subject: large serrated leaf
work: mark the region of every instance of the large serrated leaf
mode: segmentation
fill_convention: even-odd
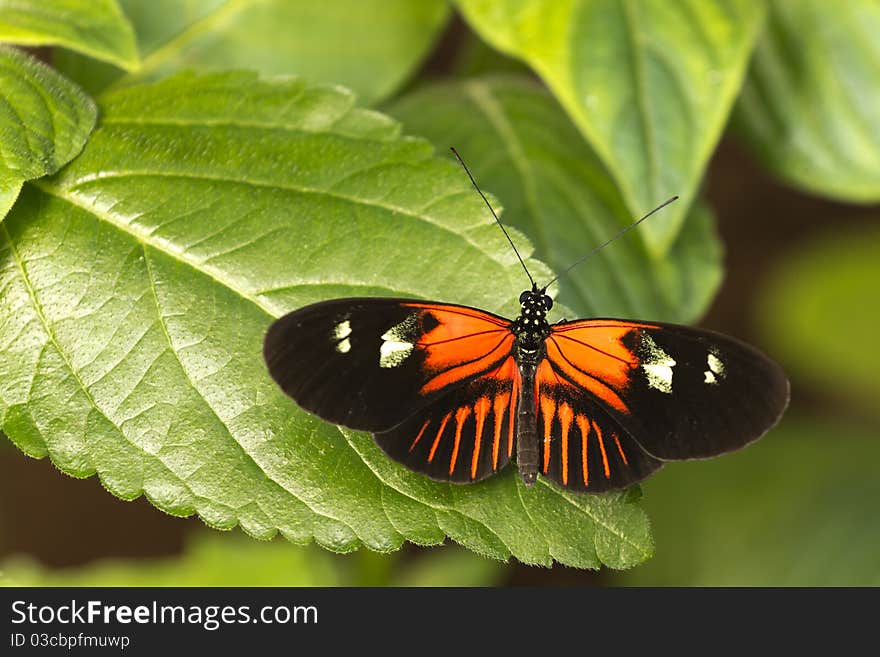
[[[880,201],[880,86],[880,51],[876,37],[880,30],[880,4],[873,0],[851,0],[841,3],[831,3],[820,0],[771,0],[766,30],[756,49],[752,65],[734,115],[734,125],[752,146],[764,165],[789,183],[811,192],[847,201],[867,203]]]
[[[79,153],[95,123],[96,108],[92,100],[74,84],[37,60],[13,48],[0,47],[0,221],[5,216],[17,197],[23,181],[53,173]]]
[[[429,137],[439,149],[453,144],[462,154],[481,185],[496,192],[505,201],[505,221],[522,229],[536,246],[538,256],[559,272],[580,259],[592,248],[614,236],[633,220],[608,174],[553,97],[537,84],[527,78],[507,76],[433,85],[403,97],[387,108],[412,133]],[[701,206],[691,212],[669,255],[654,259],[632,233],[594,255],[560,280],[560,299],[582,316],[611,316],[684,322],[695,320],[706,308],[721,280],[721,249],[708,208]]]
[[[134,34],[131,26],[122,13],[116,0],[15,0],[0,0],[0,41],[30,46],[55,45],[70,49],[129,70],[137,68],[139,61]]]
[[[60,68],[94,92],[113,82],[118,85],[136,81],[155,80],[181,70],[212,71],[247,68],[269,75],[294,75],[312,82],[343,84],[357,93],[362,103],[370,103],[390,95],[410,75],[438,37],[450,14],[446,0],[325,0],[319,4],[306,0],[193,0],[182,5],[178,0],[122,0],[122,4],[134,24],[144,56],[143,66],[136,73],[120,78],[119,73],[79,57],[63,55],[58,62]]]
[[[16,200],[23,184],[23,180],[13,177],[5,176],[0,184],[0,222],[4,218]]]
[[[463,488],[432,482],[387,460],[367,435],[343,432],[298,409],[271,381],[260,358],[262,337],[272,318],[311,301],[350,294],[394,294],[464,302],[494,311],[513,311],[524,278],[518,262],[462,172],[421,140],[400,137],[398,125],[383,115],[355,108],[350,93],[291,80],[268,82],[241,73],[205,77],[179,76],[157,84],[130,87],[105,96],[102,122],[81,156],[56,177],[28,187],[0,230],[0,369],[9,374],[0,383],[2,428],[21,449],[35,457],[49,454],[58,467],[78,477],[97,473],[108,490],[128,500],[144,493],[158,507],[177,516],[196,513],[216,528],[241,527],[263,539],[279,531],[297,543],[313,538],[328,548],[347,552],[362,543],[380,551],[395,550],[404,540],[435,545],[446,535],[483,554],[549,565],[553,559],[579,567],[629,567],[649,557],[652,547],[646,516],[624,494],[574,497],[546,484],[526,490],[512,468],[487,482]],[[549,277],[548,268],[529,258],[534,274]]]
[[[683,199],[643,228],[649,251],[660,256],[670,249],[698,192],[698,184],[741,84],[747,61],[763,18],[763,4],[749,0],[681,0],[676,2],[619,0],[455,0],[467,20],[484,39],[503,52],[524,59],[544,79],[605,164],[621,191],[630,215],[640,216],[675,193]]]

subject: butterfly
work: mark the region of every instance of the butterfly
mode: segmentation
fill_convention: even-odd
[[[519,296],[520,315],[512,320],[469,306],[410,299],[378,298],[342,298],[315,303],[286,314],[269,326],[262,351],[271,377],[299,406],[331,423],[369,432],[389,457],[435,480],[459,483],[477,482],[500,472],[514,459],[525,485],[532,486],[540,475],[573,492],[599,493],[629,487],[654,473],[667,461],[707,458],[740,448],[760,438],[779,420],[789,400],[789,383],[781,367],[751,345],[710,330],[659,322],[596,318],[549,323],[546,316],[554,304],[546,289],[555,279],[541,288],[535,282]],[[633,227],[661,208],[665,203],[626,229]],[[474,186],[495,214],[468,171]]]

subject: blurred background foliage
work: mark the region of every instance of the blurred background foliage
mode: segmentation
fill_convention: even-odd
[[[0,583],[32,585],[488,585],[880,585],[880,528],[875,507],[880,499],[880,353],[877,329],[880,321],[880,53],[874,37],[880,30],[880,5],[867,0],[826,3],[816,0],[749,1],[762,7],[763,18],[741,3],[715,2],[720,11],[744,10],[743,22],[762,26],[728,125],[719,114],[720,144],[709,153],[705,171],[692,162],[704,201],[688,220],[694,238],[682,247],[705,255],[690,280],[663,280],[663,257],[619,243],[602,256],[634,263],[641,256],[660,282],[652,298],[661,316],[670,297],[682,318],[750,340],[782,361],[792,381],[792,406],[777,430],[742,452],[711,461],[670,465],[642,486],[657,545],[654,558],[629,572],[582,572],[559,567],[550,570],[489,561],[454,546],[426,549],[410,546],[389,556],[361,550],[345,556],[275,540],[265,543],[205,529],[198,520],[165,517],[142,500],[127,504],[106,494],[95,479],[80,481],[60,476],[48,461],[29,460],[3,440],[0,449]],[[42,47],[42,57],[92,93],[185,68],[204,70],[246,68],[347,85],[369,103],[403,120],[407,131],[444,142],[451,132],[499,158],[475,164],[480,179],[509,206],[507,217],[534,240],[540,256],[557,268],[572,257],[563,222],[541,240],[543,216],[561,210],[542,185],[529,192],[503,173],[515,164],[476,114],[443,112],[450,88],[478,75],[503,89],[533,81],[537,71],[574,121],[560,127],[568,143],[554,155],[543,153],[534,166],[553,160],[570,176],[573,158],[586,168],[576,174],[595,181],[606,176],[585,143],[576,142],[577,103],[543,38],[554,20],[584,20],[585,10],[616,10],[617,1],[568,3],[583,13],[567,19],[542,1],[410,1],[240,2],[218,0],[102,1],[125,28],[115,42],[103,42],[74,21],[59,31],[50,10],[37,25],[0,0],[0,41]],[[575,308],[615,308],[620,299],[590,299],[585,282],[604,273],[598,258],[565,300]],[[630,199],[601,182],[599,200],[585,195],[571,212],[589,215],[593,203],[625,215]],[[549,106],[551,94],[535,83],[526,113],[539,105],[547,122],[558,122],[562,111]],[[72,4],[53,1],[61,25]],[[660,2],[620,2],[627,7],[647,5],[663,15]],[[614,80],[626,62],[615,62],[605,73]],[[719,278],[723,243],[724,279]]]

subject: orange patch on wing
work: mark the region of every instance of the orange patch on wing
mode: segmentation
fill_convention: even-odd
[[[638,366],[640,359],[623,344],[623,338],[632,331],[644,328],[659,329],[658,325],[628,321],[605,319],[579,321],[555,325],[547,342],[548,357],[552,360],[555,366],[574,382],[617,410],[625,413],[629,411],[619,394],[626,389],[632,369]]]
[[[508,401],[511,394],[503,392],[496,395],[494,399],[493,407],[494,430],[492,451],[493,465],[493,471],[497,469],[499,448],[504,416],[507,411]]]
[[[442,420],[434,441],[428,456],[428,463],[432,462],[440,440],[447,424],[450,418],[452,411],[450,411]]]
[[[581,435],[581,452],[583,479],[584,485],[586,488],[589,484],[588,449],[588,442],[590,431],[590,424],[588,419],[583,415],[579,414],[575,416],[575,420]]]
[[[619,453],[623,461],[624,465],[628,465],[628,461],[626,456],[623,450],[620,442],[618,438],[617,434],[611,433],[617,447]]]
[[[471,463],[471,479],[475,479],[477,470],[483,432],[486,418],[491,407],[488,397],[482,396],[474,403],[475,421],[476,425],[475,432],[475,440]]]
[[[607,480],[610,476],[610,471],[609,464],[604,444],[602,433],[598,424],[593,420],[593,427],[595,428],[602,458],[605,477]]]
[[[558,413],[561,427],[561,456],[562,478],[563,485],[567,485],[568,481],[568,459],[569,433],[573,416],[573,412],[571,407],[564,402],[559,405]]]
[[[429,394],[466,378],[487,370],[510,354],[514,341],[514,336],[509,327],[509,322],[480,311],[464,307],[435,306],[427,304],[405,304],[410,307],[420,309],[422,322],[432,327],[418,339],[416,346],[424,356],[424,368],[430,377],[421,389],[421,394]]]
[[[544,449],[543,466],[543,473],[546,474],[549,466],[551,446],[551,435],[552,423],[555,412],[555,400],[547,394],[540,397],[540,405],[543,418],[544,429],[543,444]]]
[[[577,343],[570,343],[553,335],[546,341],[547,357],[565,376],[577,385],[600,399],[610,406],[624,413],[629,413],[628,408],[617,392],[625,389],[631,367],[630,363],[606,356]],[[546,383],[556,383],[556,378],[548,364],[547,370],[551,373],[543,375]],[[544,364],[549,361],[545,361],[538,369],[537,377],[541,377]]]
[[[456,343],[451,342],[433,346],[422,347],[420,342],[419,348],[423,350],[426,356],[424,367],[432,375],[419,391],[423,394],[429,394],[467,378],[484,372],[510,354],[514,340],[513,333],[498,331],[492,334],[466,337]]]
[[[449,473],[450,477],[453,474],[457,460],[460,444],[463,425],[465,421],[470,414],[471,410],[469,406],[461,407],[456,411],[455,418],[456,425],[454,439],[453,452],[450,460]]]
[[[602,322],[598,324],[575,329],[562,327],[555,329],[551,335],[557,340],[557,346],[574,365],[589,372],[595,371],[603,380],[619,389],[626,386],[630,368],[638,365],[638,358],[623,343],[623,337],[633,330],[633,326]]]
[[[426,420],[421,429],[412,443],[409,449],[411,453],[420,440],[430,422],[430,418]]]
[[[511,457],[513,452],[514,436],[514,432],[516,421],[516,408],[518,397],[520,393],[520,383],[518,374],[514,381],[508,412],[509,419],[508,440],[508,457]]]

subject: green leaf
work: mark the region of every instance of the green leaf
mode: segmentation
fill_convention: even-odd
[[[426,55],[446,23],[450,12],[445,0],[357,0],[325,0],[319,3],[297,0],[194,0],[183,5],[177,0],[121,0],[134,25],[145,57],[140,71],[118,81],[118,74],[76,57],[60,58],[59,67],[95,92],[114,81],[118,84],[157,79],[181,70],[212,71],[240,68],[253,69],[268,75],[295,75],[308,81],[341,84],[355,91],[363,103],[372,103],[393,93],[407,78]]]
[[[683,199],[643,227],[642,233],[650,251],[659,257],[671,248],[698,193],[699,183],[743,78],[746,62],[762,21],[763,5],[753,0],[682,0],[675,2],[638,2],[631,0],[455,0],[467,20],[484,39],[503,52],[523,59],[543,78],[604,163],[621,191],[630,216],[640,216],[676,193]]]
[[[657,553],[650,563],[621,577],[619,583],[638,586],[880,586],[877,551],[880,540],[880,525],[877,521],[876,502],[880,497],[880,481],[873,467],[880,459],[877,431],[813,417],[788,417],[772,433],[744,451],[704,462],[671,464],[643,485],[646,505],[656,523]]]
[[[492,77],[460,82],[434,85],[405,96],[387,108],[412,133],[430,137],[439,150],[455,145],[480,183],[505,200],[505,221],[523,230],[536,246],[538,256],[560,272],[633,221],[607,172],[551,95],[533,81],[520,77]],[[631,233],[594,255],[559,281],[560,299],[581,315],[623,317],[685,322],[695,320],[705,309],[721,281],[721,249],[709,210],[700,205],[692,212],[668,257],[656,259],[647,253],[639,239]]]
[[[342,431],[298,409],[270,380],[260,356],[263,334],[274,317],[307,303],[338,296],[379,294],[436,298],[501,311],[513,311],[524,279],[517,260],[457,165],[434,156],[427,141],[399,137],[399,125],[382,115],[355,107],[350,93],[293,80],[262,81],[244,73],[200,78],[185,74],[157,84],[129,87],[105,96],[101,123],[82,155],[53,179],[28,187],[0,230],[0,368],[6,375],[0,385],[2,428],[22,450],[36,457],[48,454],[60,469],[80,478],[97,473],[107,490],[127,500],[145,494],[155,506],[175,515],[199,514],[209,525],[225,529],[238,524],[254,537],[269,538],[278,531],[297,543],[314,539],[332,550],[351,551],[362,543],[378,551],[396,550],[404,540],[435,545],[446,535],[483,554],[549,565],[553,559],[579,567],[629,567],[651,555],[647,517],[623,495],[573,497],[545,484],[526,490],[512,468],[482,484],[460,487],[435,483],[389,461],[368,435]],[[535,274],[549,277],[548,268],[530,259]]]
[[[133,30],[115,0],[19,0],[0,0],[0,41],[30,46],[61,46],[128,70],[136,69],[139,61]]]
[[[0,175],[0,203],[0,222],[4,218],[11,208],[16,200],[21,189],[23,181],[12,176],[4,175]]]
[[[880,395],[880,350],[876,349],[877,329],[880,324],[880,306],[877,302],[877,287],[880,280],[880,230],[861,230],[857,232],[830,232],[797,249],[782,262],[764,293],[759,314],[765,333],[774,351],[793,375],[814,386],[821,395],[849,399],[861,404],[867,412],[877,414]]]
[[[96,108],[92,100],[75,85],[48,67],[16,49],[0,47],[0,221],[6,215],[18,196],[23,181],[53,173],[79,153],[94,125],[96,117]]]
[[[771,0],[766,32],[757,47],[751,68],[734,116],[734,125],[750,144],[764,165],[788,183],[814,193],[852,202],[870,203],[880,201],[880,87],[880,49],[877,45],[877,35],[880,30],[880,4],[872,0],[853,0],[842,3],[830,3],[819,0]]]

